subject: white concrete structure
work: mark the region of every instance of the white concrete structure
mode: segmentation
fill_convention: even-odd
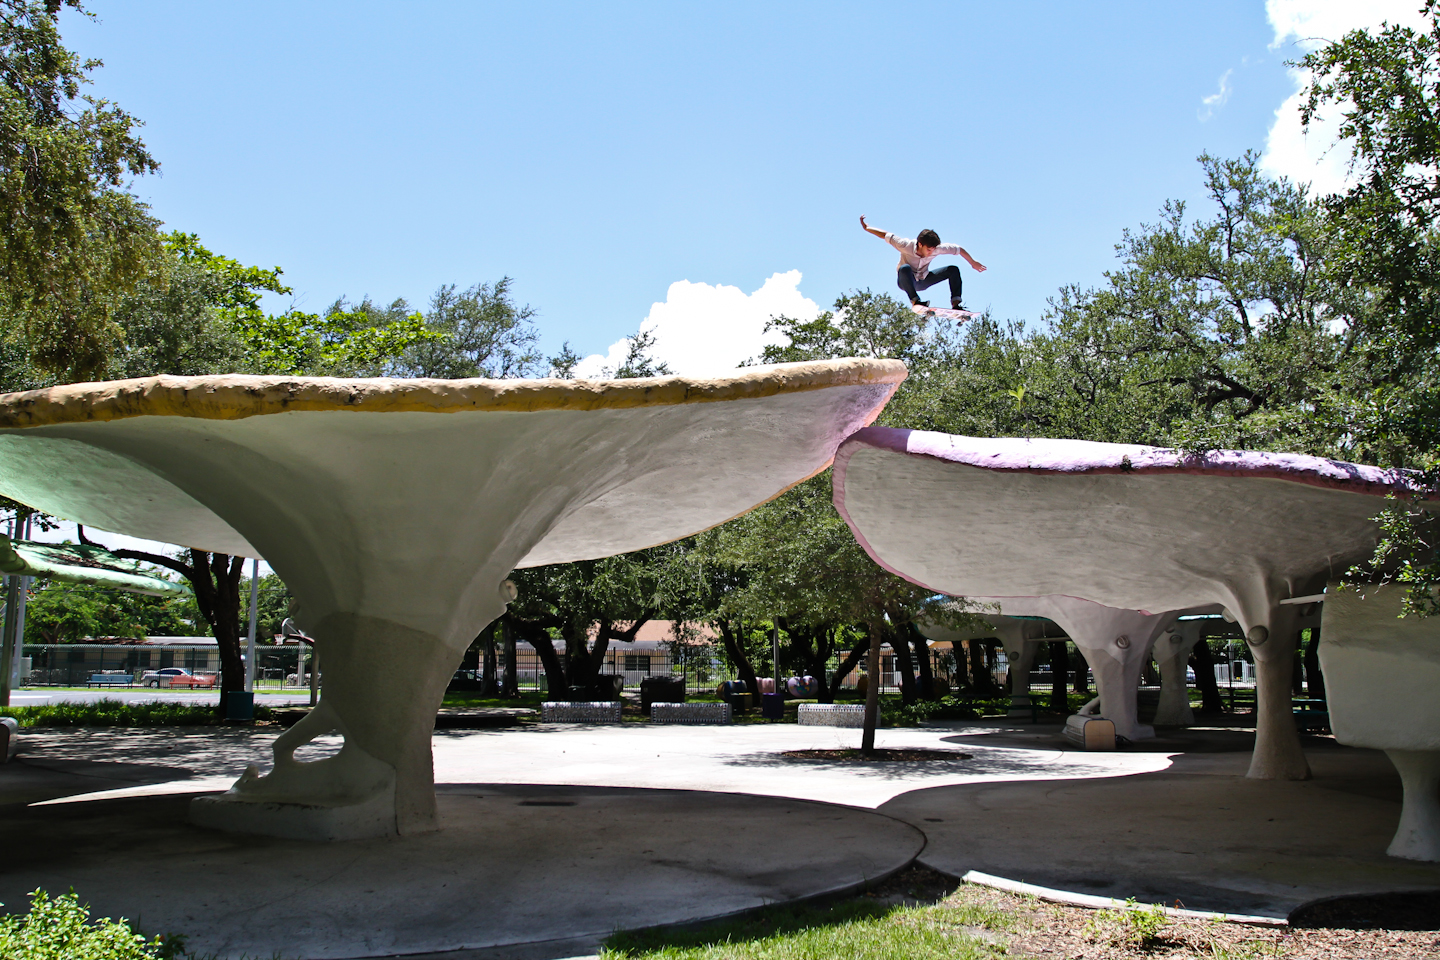
[[[1387,852],[1394,857],[1440,862],[1440,619],[1400,617],[1404,588],[1395,585],[1342,590],[1332,583],[1324,603],[1319,654],[1325,681],[1331,728],[1340,743],[1384,750],[1401,775],[1404,793],[1400,823]]]
[[[429,733],[444,690],[473,636],[506,608],[511,569],[618,554],[689,535],[744,512],[827,466],[840,439],[872,420],[906,374],[899,361],[842,360],[752,368],[725,380],[699,381],[673,377],[616,381],[359,380],[257,377],[161,378],[65,386],[0,397],[0,492],[47,513],[110,531],[236,555],[265,557],[298,601],[297,621],[325,649],[324,710],[278,746],[274,774],[243,778],[219,804],[256,804],[244,816],[248,830],[294,835],[285,819],[303,808],[326,807],[329,835],[355,835],[349,812],[369,831],[413,833],[437,827]],[[348,748],[332,763],[288,763],[285,752],[329,727],[344,732]],[[221,824],[233,815],[211,809],[202,818]],[[374,815],[392,790],[391,814]]]
[[[1009,716],[1030,716],[1032,705],[1029,687],[1029,675],[1043,643],[1051,639],[1069,639],[1058,626],[1046,620],[1033,617],[1008,616],[998,612],[1000,604],[989,604],[996,612],[974,611],[983,625],[971,630],[957,630],[940,622],[925,621],[917,624],[917,628],[929,639],[938,643],[948,643],[955,649],[966,641],[994,636],[1000,640],[1006,654],[1011,680]]]
[[[1155,726],[1188,726],[1195,723],[1186,683],[1187,664],[1191,652],[1200,638],[1201,622],[1196,620],[1181,620],[1169,627],[1155,642],[1153,656],[1157,663],[1161,679],[1160,695],[1154,722]]]
[[[1379,498],[1408,484],[1394,471],[1297,455],[1215,450],[1202,456],[1162,448],[1065,440],[987,439],[869,427],[843,443],[835,462],[835,504],[872,557],[896,574],[940,592],[969,597],[1071,597],[1164,620],[1165,613],[1218,603],[1241,623],[1258,665],[1256,744],[1249,775],[1258,778],[1303,779],[1310,773],[1291,714],[1290,689],[1299,608],[1283,601],[1318,593],[1329,573],[1365,556],[1376,542]],[[1169,623],[1136,624],[1151,640]]]

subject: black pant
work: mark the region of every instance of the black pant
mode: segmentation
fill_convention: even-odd
[[[907,264],[899,267],[897,271],[897,284],[907,295],[912,303],[920,300],[916,289],[926,289],[945,280],[949,280],[950,294],[952,302],[959,302],[962,298],[962,281],[960,269],[957,264],[951,264],[939,270],[930,271],[924,279],[917,281],[912,267]]]

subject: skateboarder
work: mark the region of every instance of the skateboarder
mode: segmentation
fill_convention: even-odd
[[[986,271],[986,267],[972,258],[964,248],[954,244],[942,244],[937,234],[931,229],[922,230],[915,239],[903,238],[867,225],[863,214],[859,220],[865,231],[887,241],[900,252],[900,261],[897,267],[897,284],[907,295],[912,306],[928,307],[930,303],[919,299],[918,292],[948,279],[952,309],[962,310],[962,280],[959,266],[954,263],[935,271],[929,269],[931,261],[937,256],[952,255],[963,257],[977,272]]]

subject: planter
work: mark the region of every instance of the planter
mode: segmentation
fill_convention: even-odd
[[[1325,679],[1331,726],[1338,742],[1384,750],[1402,777],[1404,796],[1399,828],[1387,852],[1394,857],[1440,862],[1440,695],[1440,618],[1399,618],[1404,588],[1390,586],[1338,591],[1331,585],[1324,604],[1319,655]]]

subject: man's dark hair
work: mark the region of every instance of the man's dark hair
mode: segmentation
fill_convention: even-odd
[[[939,246],[941,242],[937,233],[933,230],[928,228],[921,231],[917,237],[917,244],[933,247]]]

